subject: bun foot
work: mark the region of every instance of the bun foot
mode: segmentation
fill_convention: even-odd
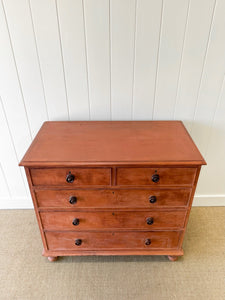
[[[178,258],[178,256],[168,256],[168,259],[171,261],[176,261]]]
[[[51,262],[56,261],[58,257],[56,256],[48,256],[48,260]]]

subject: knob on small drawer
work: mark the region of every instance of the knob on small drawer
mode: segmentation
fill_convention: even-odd
[[[73,222],[71,223],[75,226],[79,225],[79,219],[78,218],[74,218]]]
[[[145,241],[145,245],[150,245],[151,244],[151,240],[150,239],[146,239]]]
[[[75,196],[71,196],[69,199],[70,204],[74,204],[77,203],[77,197]]]
[[[152,176],[152,180],[155,184],[156,183],[158,182],[160,178],[159,174],[153,174]]]
[[[82,240],[80,239],[76,239],[75,241],[75,245],[78,246],[80,246],[82,244]]]
[[[146,219],[146,223],[149,225],[151,225],[155,222],[154,221],[153,217],[149,217]]]
[[[69,172],[66,177],[66,181],[69,183],[71,183],[75,180],[75,176],[72,174],[70,173],[72,172]]]
[[[150,204],[151,203],[155,203],[157,200],[156,196],[150,196],[149,199]]]

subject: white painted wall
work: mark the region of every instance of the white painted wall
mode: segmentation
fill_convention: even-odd
[[[182,120],[208,163],[202,170],[195,200],[195,205],[225,205],[225,37],[225,0],[65,0],[1,0],[0,5],[0,135],[1,139],[0,152],[0,208],[28,208],[32,205],[23,169],[18,167],[18,163],[43,122],[47,120],[174,120]]]

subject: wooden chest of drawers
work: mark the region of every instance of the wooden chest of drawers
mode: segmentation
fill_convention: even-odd
[[[44,249],[43,254],[53,261],[59,256],[76,255],[168,255],[170,260],[175,260],[179,256],[183,255],[182,244],[196,186],[201,166],[205,162],[183,125],[181,121],[104,121],[74,122],[45,122],[19,165],[25,167],[27,177],[42,238]]]

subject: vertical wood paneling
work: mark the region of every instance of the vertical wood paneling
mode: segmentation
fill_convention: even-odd
[[[212,22],[212,27],[204,66],[203,73],[199,89],[199,93],[191,133],[200,150],[201,150],[204,155],[208,144],[209,134],[216,108],[225,71],[225,41],[224,36],[225,20],[224,16],[225,8],[225,1],[221,0],[218,0],[215,9],[215,15]]]
[[[9,188],[7,183],[7,179],[5,177],[1,164],[0,165],[0,208],[1,206],[1,199],[9,199],[11,196]]]
[[[22,0],[20,1],[16,0],[8,0],[3,2],[4,4],[6,14],[16,62],[17,67],[22,89],[31,131],[33,136],[36,134],[43,122],[48,118],[47,114],[42,82],[38,61],[30,13],[28,1]]]
[[[111,0],[110,29],[111,27],[111,93],[112,119],[131,119],[132,113],[132,101],[133,79],[134,50],[135,30],[135,22],[136,0]]]
[[[225,0],[219,0],[89,0],[1,0],[0,6],[0,134],[2,142],[0,148],[0,207],[7,208],[7,204],[1,202],[5,199],[9,199],[9,207],[31,207],[30,199],[27,194],[27,186],[24,171],[17,166],[42,122],[49,120],[85,120],[94,119],[98,120],[119,119],[123,120],[138,119],[182,119],[208,162],[208,167],[203,166],[197,191],[201,199],[214,198],[225,199],[225,86],[224,78],[225,70]]]
[[[101,120],[106,119],[104,120],[110,119],[110,52],[109,29],[109,0],[84,0],[84,6],[85,30],[86,36],[87,58],[88,70],[89,86],[90,108],[90,113],[91,119]]]
[[[43,77],[47,106],[50,120],[68,120],[68,107],[66,89],[64,75],[63,62],[60,44],[60,40],[56,8],[55,1],[37,0],[30,0],[31,7],[31,11],[37,43],[38,53],[39,53],[41,69]]]
[[[136,34],[135,53],[134,80],[133,103],[133,119],[151,119],[154,99],[155,79],[157,65],[158,45],[160,32],[160,28],[162,5],[162,1],[156,0],[143,0],[137,2],[137,15]]]
[[[89,120],[89,105],[87,77],[86,52],[85,47],[84,22],[83,15],[82,0],[58,0],[57,4],[59,19],[59,23],[61,35],[63,55],[65,67],[65,76],[66,80],[68,101],[70,116],[71,120]]]
[[[178,86],[177,97],[177,102],[174,108],[174,119],[182,119],[189,131],[191,127],[191,120],[193,119],[200,81],[207,45],[213,13],[215,1],[213,0],[190,1],[190,10],[188,19],[187,28],[180,74],[180,78]],[[199,23],[199,13],[201,10],[201,20]]]
[[[21,171],[18,166],[18,160],[16,155],[15,150],[11,136],[8,125],[4,110],[1,99],[0,97],[0,135],[4,142],[2,146],[1,144],[0,150],[1,166],[4,173],[5,179],[7,180],[10,191],[11,196],[16,198],[19,194],[22,198],[27,196],[22,175],[21,176]],[[1,193],[0,197],[4,197]]]
[[[179,69],[181,61],[185,29],[187,18],[189,0],[164,0],[163,3],[162,29],[159,48],[158,66],[156,82],[155,99],[153,118],[156,119],[171,119],[173,116],[173,112],[176,96],[177,85],[179,74]]]
[[[11,131],[18,159],[22,158],[23,155],[31,141],[31,137],[27,117],[26,109],[24,103],[23,96],[19,80],[11,45],[7,24],[5,18],[4,10],[1,1],[0,4],[0,69],[0,94],[6,115],[10,130]],[[5,138],[5,135],[0,136]]]
[[[225,78],[224,78],[222,87],[217,108],[215,113],[211,130],[209,131],[209,135],[208,146],[206,154],[205,154],[208,165],[208,168],[203,168],[199,183],[198,190],[198,194],[219,195],[223,195],[225,190],[225,161],[224,157],[225,153]]]

